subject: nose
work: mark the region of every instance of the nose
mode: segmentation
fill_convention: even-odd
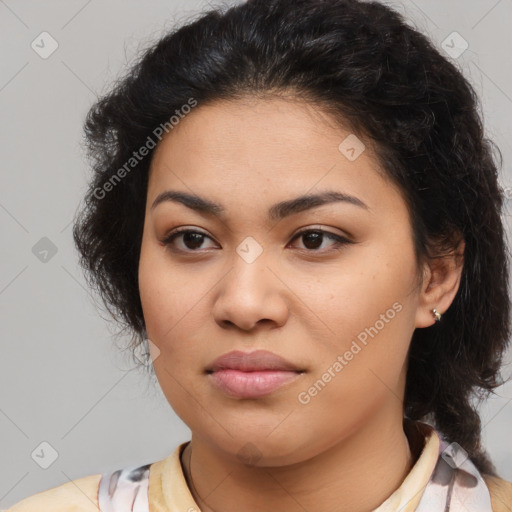
[[[253,330],[258,326],[266,325],[270,328],[280,327],[286,322],[289,312],[289,301],[291,293],[286,284],[286,279],[273,269],[268,266],[269,260],[262,254],[254,261],[248,262],[237,255],[234,259],[233,266],[221,280],[218,286],[212,313],[216,322],[224,329],[236,327],[245,331]]]

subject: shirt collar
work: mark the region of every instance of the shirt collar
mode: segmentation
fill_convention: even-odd
[[[410,512],[415,511],[422,497],[424,491],[432,475],[437,462],[441,440],[434,428],[425,423],[404,419],[404,430],[408,438],[413,454],[419,452],[419,456],[412,468],[398,489],[397,489],[377,508],[371,512]]]

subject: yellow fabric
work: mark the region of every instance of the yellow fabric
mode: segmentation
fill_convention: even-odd
[[[187,443],[182,443],[166,458],[151,465],[149,477],[149,503],[151,512],[201,512],[187,485],[180,461],[180,456]],[[7,512],[98,512],[97,495],[100,473],[78,479],[26,498],[10,508]],[[417,507],[437,460],[440,440],[435,430],[425,424],[418,424],[418,428],[425,441],[418,459],[400,487],[373,512],[413,512]],[[512,484],[500,478],[483,475],[491,493],[494,512],[512,512]]]
[[[512,512],[512,483],[498,477],[487,475],[482,475],[488,487],[490,492],[493,512]]]
[[[97,474],[80,478],[41,492],[28,497],[19,502],[7,510],[7,512],[98,512],[97,492],[101,474]]]

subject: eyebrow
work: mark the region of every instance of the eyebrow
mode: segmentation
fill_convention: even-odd
[[[336,191],[328,190],[317,194],[307,194],[288,200],[277,203],[270,207],[268,211],[268,219],[272,221],[276,221],[300,212],[324,205],[336,202],[344,202],[367,210],[371,210],[363,201],[356,197]],[[156,208],[159,204],[170,201],[182,204],[188,208],[210,216],[223,217],[226,212],[225,208],[220,204],[194,194],[190,194],[182,191],[167,190],[159,194],[152,204],[151,209]]]

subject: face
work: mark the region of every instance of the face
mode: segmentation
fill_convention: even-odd
[[[401,415],[407,353],[418,310],[417,271],[409,213],[400,191],[384,176],[368,142],[364,150],[360,141],[309,104],[281,99],[250,99],[199,106],[178,123],[159,144],[151,162],[139,272],[139,287],[148,337],[154,349],[154,370],[167,400],[197,439],[233,459],[248,449],[257,452],[258,463],[277,466],[302,461],[330,448],[361,428],[391,413]],[[266,350],[286,360],[294,371],[273,370],[270,360],[259,359],[260,367],[211,371],[214,360],[232,351],[250,352]],[[161,193],[169,191],[191,194],[218,205],[213,211],[200,210]],[[337,200],[288,203],[302,195],[320,195],[330,191]]]

